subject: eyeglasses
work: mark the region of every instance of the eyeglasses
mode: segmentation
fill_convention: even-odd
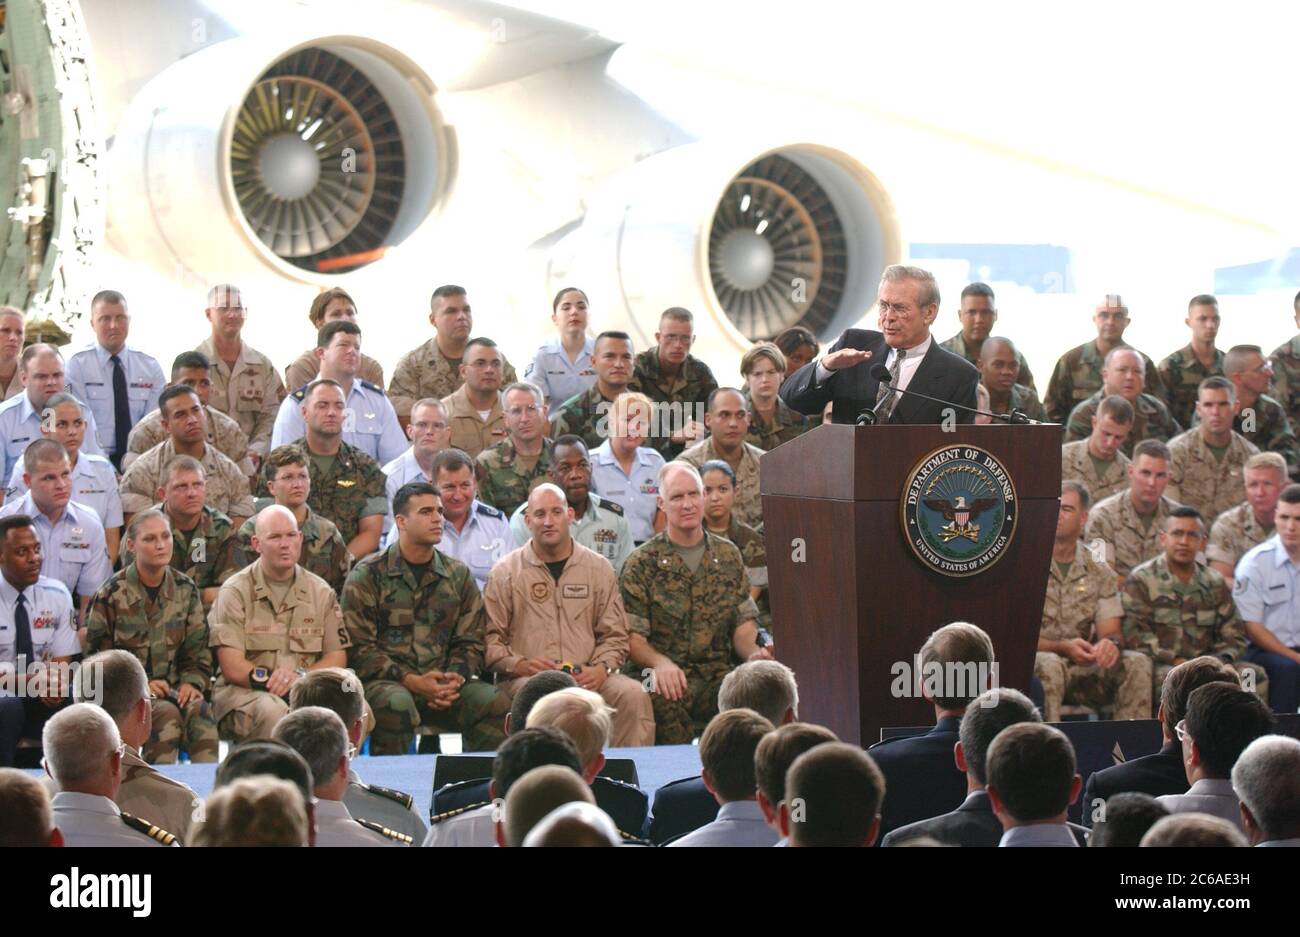
[[[356,745],[349,745],[347,756],[349,760],[354,759],[357,755],[359,750]]]
[[[1175,730],[1178,740],[1181,742],[1185,741],[1189,736],[1185,726],[1185,720],[1181,720],[1175,725]]]

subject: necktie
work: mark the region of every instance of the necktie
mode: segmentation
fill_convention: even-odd
[[[882,423],[887,422],[897,401],[899,395],[892,392],[882,383],[878,392],[876,410],[878,421]],[[896,388],[898,384],[902,363],[906,353],[906,349],[898,349],[893,364],[890,368],[890,385]]]
[[[110,359],[113,366],[114,428],[114,452],[112,458],[113,464],[120,470],[121,459],[127,450],[127,441],[131,426],[131,421],[126,374],[119,357],[114,354]]]
[[[33,646],[31,634],[29,617],[25,606],[25,598],[22,592],[18,592],[14,617],[17,632],[15,650],[17,657],[30,663],[33,653]]]

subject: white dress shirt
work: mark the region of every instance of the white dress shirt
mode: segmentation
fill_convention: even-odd
[[[422,846],[427,847],[491,847],[496,846],[495,833],[496,804],[487,804],[431,824]]]
[[[669,844],[670,847],[772,847],[778,843],[779,837],[767,824],[756,800],[744,800],[722,804],[715,820]]]
[[[123,847],[160,847],[162,843],[126,825],[122,818],[122,812],[112,800],[104,796],[62,791],[52,797],[53,824],[61,831],[65,847],[90,846]]]
[[[1068,825],[1060,823],[1044,823],[1013,827],[1005,831],[999,842],[999,847],[1078,847],[1079,843]]]
[[[60,581],[41,576],[37,583],[23,590],[24,606],[27,612],[34,659],[41,660],[73,656],[81,651],[73,616],[72,596]],[[15,621],[18,591],[8,580],[0,575],[0,683],[0,697],[15,696],[16,687],[13,676],[17,668],[17,631]]]
[[[1230,780],[1202,778],[1194,783],[1184,795],[1161,795],[1155,799],[1172,814],[1197,812],[1204,813],[1230,821],[1239,829],[1243,830],[1239,807],[1239,802]]]
[[[314,809],[317,831],[315,843],[316,847],[375,847],[396,846],[397,842],[362,826],[351,814],[342,801],[317,798]]]

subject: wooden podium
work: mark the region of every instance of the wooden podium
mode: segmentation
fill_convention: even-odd
[[[934,721],[933,706],[915,695],[898,696],[900,664],[914,670],[916,654],[932,630],[952,621],[970,621],[990,633],[998,659],[998,685],[1026,689],[1031,676],[1058,514],[1060,483],[1060,427],[1055,425],[962,425],[949,432],[937,425],[880,425],[864,427],[827,424],[771,450],[763,457],[761,484],[773,629],[778,659],[794,669],[799,683],[801,719],[828,726],[843,739],[867,746],[878,740],[881,727],[930,725]],[[1017,516],[1014,532],[999,557],[979,572],[959,578],[939,573],[919,559],[904,533],[900,503],[909,475],[936,450],[961,445],[979,447],[1000,462],[1014,487]]]

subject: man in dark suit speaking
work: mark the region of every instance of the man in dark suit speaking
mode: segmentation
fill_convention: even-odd
[[[875,410],[876,422],[904,424],[972,423],[974,414],[956,407],[898,393],[893,394],[870,372],[880,364],[889,370],[889,383],[898,388],[974,409],[979,372],[972,364],[933,341],[929,328],[937,317],[940,298],[934,275],[918,267],[892,265],[884,271],[878,292],[879,323],[882,331],[848,328],[823,357],[804,366],[781,385],[780,396],[792,409],[805,414],[820,414],[827,403],[833,401],[832,421],[838,423],[854,424],[862,410]]]

